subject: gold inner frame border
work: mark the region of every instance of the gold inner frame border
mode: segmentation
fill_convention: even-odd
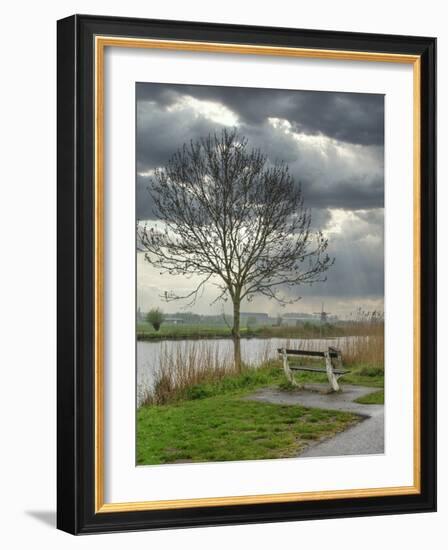
[[[420,95],[421,81],[421,56],[390,53],[316,49],[189,41],[130,38],[110,36],[96,36],[94,43],[95,69],[95,121],[95,172],[94,176],[95,198],[95,273],[94,284],[95,304],[94,387],[95,410],[94,433],[95,465],[94,469],[95,485],[94,509],[96,513],[173,509],[214,506],[308,501],[421,494],[421,429],[420,418],[421,396],[420,378],[421,360],[420,324],[421,222],[420,214],[421,196],[421,99]],[[320,491],[169,500],[112,503],[104,503],[104,285],[104,55],[106,47],[136,48],[234,54],[297,57],[305,58],[413,64],[413,248],[414,252],[413,287],[414,308],[413,313],[413,409],[414,439],[413,452],[414,466],[413,485],[409,486]]]

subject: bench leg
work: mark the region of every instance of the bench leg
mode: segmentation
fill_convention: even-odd
[[[303,386],[296,381],[294,377],[293,373],[289,367],[288,359],[287,354],[285,349],[283,349],[282,352],[283,367],[287,380],[294,386],[301,388],[303,388]]]
[[[338,383],[338,377],[334,374],[333,369],[332,361],[331,360],[330,354],[329,352],[325,352],[325,356],[326,370],[328,379],[330,386],[331,389],[335,392],[336,392],[340,391],[340,387]]]

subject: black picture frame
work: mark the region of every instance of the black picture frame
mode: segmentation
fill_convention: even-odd
[[[57,435],[58,439],[57,474],[57,527],[72,534],[184,527],[348,517],[436,511],[436,124],[436,38],[263,27],[78,15],[57,21],[58,152],[57,156],[58,206],[58,310]],[[96,513],[95,506],[95,380],[94,374],[95,338],[95,217],[94,174],[95,156],[94,99],[94,40],[96,35],[236,44],[414,55],[421,58],[421,139],[420,162],[421,169],[420,248],[421,252],[420,325],[422,367],[420,371],[421,402],[420,415],[421,467],[420,492],[416,494],[265,503]]]

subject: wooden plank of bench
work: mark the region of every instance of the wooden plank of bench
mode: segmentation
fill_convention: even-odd
[[[288,356],[289,355],[304,356],[313,357],[325,357],[325,352],[310,350],[291,350],[287,349],[285,350]],[[338,358],[338,353],[334,351],[330,351],[330,357],[334,358]],[[283,351],[280,347],[277,352],[281,354]]]
[[[311,367],[305,366],[289,366],[290,370],[299,370],[313,372],[320,372],[325,373],[327,372],[326,368]],[[335,369],[333,368],[334,375],[335,374],[341,375],[350,373],[351,371],[347,370]]]

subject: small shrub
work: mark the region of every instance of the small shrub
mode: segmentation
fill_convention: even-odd
[[[153,326],[154,330],[157,332],[159,331],[162,323],[163,323],[164,317],[162,310],[158,308],[153,308],[147,313],[146,317],[146,321]]]
[[[368,366],[364,366],[359,369],[358,374],[361,376],[371,377],[384,376],[384,368],[380,367]]]

